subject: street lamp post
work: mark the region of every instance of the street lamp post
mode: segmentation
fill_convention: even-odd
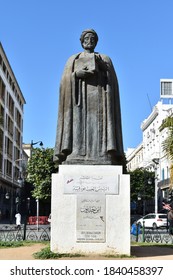
[[[144,183],[144,192],[143,207],[143,217],[146,213],[146,188],[152,184],[152,179],[150,178],[145,178]]]
[[[144,217],[146,214],[146,190],[147,186],[152,184],[152,179],[150,178],[146,180],[144,180],[144,183],[142,193],[138,193],[137,200],[143,202],[141,203],[140,203],[142,207],[142,213]]]
[[[26,206],[24,206],[26,202],[25,199],[25,191],[26,193],[25,183],[26,165],[25,163],[24,165],[24,161],[23,157],[18,159],[17,158],[16,162],[21,162],[20,167],[20,168],[17,181],[20,187],[19,188],[19,193],[16,198],[16,212],[22,211],[22,215],[24,216],[24,231],[23,240],[27,239],[26,238],[26,230],[27,218],[26,209],[25,211]],[[19,206],[19,202],[20,204],[20,209]]]
[[[42,141],[38,141],[34,143],[32,139],[31,142],[31,146],[33,146],[39,143],[40,146],[43,146],[43,142]]]
[[[159,212],[158,211],[158,184],[157,169],[157,165],[159,165],[159,158],[154,158],[153,161],[155,165],[154,170],[155,168],[155,213]]]
[[[9,192],[8,191],[5,195],[5,198],[8,202],[9,200],[10,206],[9,216],[10,220],[10,224],[12,224],[12,220],[13,208],[13,188],[12,190],[12,194],[11,196]]]
[[[17,180],[17,184],[15,181],[16,181],[16,177],[15,176],[16,172],[13,166],[12,173],[12,190],[9,194],[9,192],[6,193],[5,198],[8,200],[10,200],[10,224],[12,223],[13,219],[13,213],[14,207],[15,205],[15,209],[16,213],[20,211],[21,195],[21,189],[22,189],[24,185],[23,184],[23,173],[21,177],[21,171]],[[15,163],[24,160],[21,158],[15,160]],[[15,191],[15,195],[14,192],[14,186],[16,190]]]
[[[155,213],[159,212],[158,211],[158,191],[157,187],[158,183],[157,176],[157,169],[156,167],[155,178]]]
[[[37,231],[39,231],[39,200],[38,196],[36,200],[37,206]],[[43,142],[41,141],[33,142],[33,139],[31,142],[31,159],[32,157],[32,149],[34,145],[38,144],[42,147],[43,146]]]
[[[32,157],[32,149],[34,145],[38,144],[42,147],[43,146],[43,142],[41,141],[33,142],[33,140],[31,140],[31,152],[30,157]]]
[[[15,200],[16,206],[16,213],[20,212],[19,211],[19,207],[20,199],[18,193]]]
[[[39,199],[37,197],[36,201],[37,205],[37,231],[39,231]]]
[[[27,197],[25,201],[27,205],[26,206],[25,212],[26,210],[25,216],[24,229],[24,233],[23,240],[27,239],[26,238],[26,227],[29,214],[30,202],[30,197]]]
[[[10,214],[9,212],[10,216],[10,224],[12,224],[13,220],[13,209],[14,211],[13,206],[13,201],[14,203],[13,199],[14,200],[13,188],[11,193],[7,192],[5,195],[5,199],[9,200],[10,202]],[[17,195],[15,199],[16,201],[17,199]]]

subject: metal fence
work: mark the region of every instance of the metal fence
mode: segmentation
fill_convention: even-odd
[[[0,225],[0,241],[20,241],[24,240],[37,241],[50,241],[50,226],[41,226],[38,228],[34,226],[31,226],[22,224],[19,230],[16,226],[17,225]]]
[[[154,229],[146,228],[142,228],[140,233],[132,234],[131,235],[131,241],[139,242],[154,243],[171,244],[173,244],[173,235],[169,234],[168,230],[165,227],[164,229],[160,228]]]
[[[46,225],[39,226],[39,229],[35,226],[27,225],[22,224],[20,229],[17,229],[16,225],[11,225],[5,224],[7,225],[0,225],[0,241],[20,241],[24,240],[35,241],[50,241],[50,239],[51,231],[50,226]],[[173,235],[169,234],[167,229],[152,229],[142,228],[142,230],[137,234],[131,234],[131,241],[139,242],[156,243],[169,244],[173,244]]]

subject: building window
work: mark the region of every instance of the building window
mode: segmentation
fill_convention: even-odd
[[[16,127],[15,132],[15,137],[16,143],[20,148],[21,140],[21,133],[20,132]]]
[[[9,95],[8,106],[10,114],[14,117],[14,102],[11,96],[10,97],[10,93]]]
[[[0,154],[0,170],[2,173],[2,167],[3,157],[1,153]]]
[[[3,135],[3,130],[0,129],[0,151],[3,151],[3,137],[4,133]]]
[[[9,157],[12,158],[13,147],[13,143],[12,142],[7,136],[6,138],[6,152]]]
[[[1,78],[0,76],[0,98],[3,102],[4,104],[5,100],[5,85],[2,79]]]
[[[0,118],[1,120],[0,125],[3,125],[4,121],[4,109],[2,105],[0,103]]]
[[[6,118],[8,119],[7,126],[8,133],[12,136],[13,136],[13,122],[9,116]]]
[[[171,82],[167,81],[163,81],[165,82],[161,82],[161,96],[167,96],[165,95],[169,96],[173,95],[172,88],[172,80]]]
[[[6,162],[6,174],[12,177],[12,164],[8,159]]]
[[[9,77],[9,81],[10,87],[12,84],[12,79],[10,75]]]
[[[165,178],[164,173],[164,167],[162,170],[162,180],[166,179]]]
[[[20,169],[17,167],[15,167],[14,172],[14,179],[17,181],[20,176]]]
[[[22,121],[20,120],[22,120],[21,115],[17,109],[16,110],[16,122],[19,128],[21,129],[22,125]]]
[[[3,59],[2,61],[2,56],[0,54],[0,64],[2,67],[2,63]]]
[[[168,179],[170,175],[169,174],[169,169],[167,165],[167,177]]]
[[[6,66],[4,62],[3,63],[3,70],[6,75]]]
[[[20,157],[20,149],[19,149],[16,147],[14,147],[14,156],[15,160],[18,160]],[[17,162],[16,161],[16,163],[17,163]]]

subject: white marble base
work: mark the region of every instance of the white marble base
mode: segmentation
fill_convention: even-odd
[[[125,254],[130,255],[130,176],[122,174],[122,166],[108,166],[60,165],[58,174],[52,174],[51,229],[51,249],[53,252],[64,253],[102,254]]]

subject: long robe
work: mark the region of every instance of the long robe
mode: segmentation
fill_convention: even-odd
[[[55,159],[57,158],[65,164],[84,164],[103,165],[107,164],[120,165],[124,165],[124,155],[122,137],[121,118],[119,94],[118,81],[111,60],[108,56],[100,54],[101,57],[105,64],[105,70],[98,68],[98,71],[94,74],[85,79],[77,79],[75,72],[75,62],[77,59],[87,55],[87,54],[83,52],[78,54],[71,56],[66,63],[60,86],[58,119],[56,140],[54,153]]]

